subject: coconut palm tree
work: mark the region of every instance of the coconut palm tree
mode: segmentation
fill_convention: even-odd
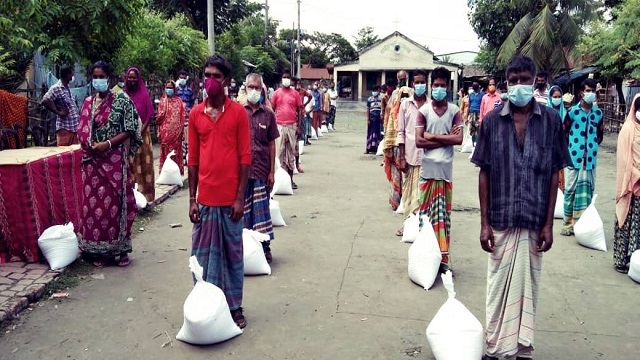
[[[539,69],[554,73],[558,73],[561,69],[570,67],[576,46],[587,22],[599,15],[603,4],[601,0],[512,0],[513,4],[519,9],[519,13],[525,14],[516,24],[499,49],[497,59],[500,64],[505,65],[515,54],[520,54],[530,57]]]

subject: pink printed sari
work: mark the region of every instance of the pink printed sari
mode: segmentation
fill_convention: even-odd
[[[135,148],[140,141],[140,121],[130,100],[123,94],[110,94],[97,106],[94,96],[87,98],[82,107],[78,132],[78,137],[85,152],[83,160],[83,197],[80,248],[84,253],[96,257],[112,257],[132,252],[131,237],[131,229],[137,210],[133,190],[134,180],[127,157],[129,150],[125,144],[117,145],[103,156],[94,155],[87,151],[95,143],[107,140],[122,132],[130,132],[129,147]]]

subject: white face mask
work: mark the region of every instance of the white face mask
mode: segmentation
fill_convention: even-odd
[[[635,117],[636,115],[636,121],[637,119],[640,123],[640,111],[636,111]]]
[[[289,78],[283,78],[282,81],[282,85],[287,88],[291,86],[291,79]]]
[[[252,104],[256,104],[260,101],[261,93],[260,91],[256,90],[249,90],[247,94],[247,100]]]

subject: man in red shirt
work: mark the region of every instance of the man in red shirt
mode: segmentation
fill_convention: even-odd
[[[282,76],[282,87],[275,91],[271,100],[277,123],[280,136],[276,141],[276,151],[281,165],[290,175],[293,189],[297,189],[297,185],[293,181],[293,175],[295,164],[297,138],[301,130],[301,121],[302,101],[298,92],[293,88],[291,88],[291,75],[289,71],[285,70]]]
[[[188,162],[190,201],[189,216],[194,225],[192,240],[192,253],[204,269],[203,276],[204,280],[221,288],[225,295],[234,320],[241,329],[247,325],[241,308],[244,276],[242,232],[245,195],[249,169],[251,165],[251,152],[249,122],[247,114],[243,106],[229,99],[224,92],[224,86],[228,83],[232,65],[221,55],[214,55],[206,60],[204,67],[204,83],[207,94],[206,100],[191,109],[189,121],[189,147]]]

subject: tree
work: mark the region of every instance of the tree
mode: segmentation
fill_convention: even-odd
[[[600,67],[601,74],[612,78],[616,84],[620,100],[624,102],[624,95],[622,91],[622,82],[625,77],[640,78],[640,35],[637,30],[637,25],[640,20],[640,0],[626,0],[622,5],[612,10],[616,17],[611,27],[607,27],[601,23],[594,23],[588,31],[588,36],[584,36],[578,47],[578,51],[582,54],[581,63],[587,65],[596,65]]]
[[[146,0],[113,0],[91,1],[63,0],[36,1],[4,0],[0,2],[0,47],[4,48],[4,53],[0,52],[1,65],[12,78],[4,78],[1,86],[8,88],[20,83],[35,51],[39,50],[47,57],[50,63],[72,63],[77,61],[88,63],[101,59],[109,61],[121,44],[146,4]]]
[[[370,26],[366,26],[358,31],[357,35],[353,37],[355,39],[354,43],[357,50],[359,52],[375,43],[379,40],[378,36],[374,34],[374,28]]]
[[[601,2],[597,0],[542,0],[538,1],[518,0],[513,0],[516,12],[525,14],[515,25],[500,47],[497,56],[498,64],[505,65],[515,54],[521,54],[531,58],[539,69],[555,73],[570,66],[571,58],[576,55],[575,47],[583,30],[580,28],[596,17]]]
[[[316,52],[322,53],[326,55],[326,60],[320,67],[325,67],[328,62],[331,61],[337,63],[351,61],[357,57],[356,51],[350,43],[342,35],[335,33],[328,34],[319,32],[314,32],[308,39],[310,47]]]
[[[176,76],[179,70],[183,68],[193,71],[199,70],[208,55],[208,46],[206,40],[201,32],[192,28],[184,15],[179,14],[169,19],[157,12],[146,12],[127,36],[121,48],[117,51],[114,61],[115,70],[119,73],[123,73],[129,66],[136,66],[147,77],[154,75],[161,78],[167,78],[170,74]]]
[[[221,34],[232,27],[232,25],[250,16],[262,9],[262,5],[248,0],[214,0],[214,18],[215,34]],[[201,31],[207,36],[207,1],[203,0],[152,0],[151,3],[152,8],[171,16],[181,13],[185,15],[189,20],[192,27]]]

